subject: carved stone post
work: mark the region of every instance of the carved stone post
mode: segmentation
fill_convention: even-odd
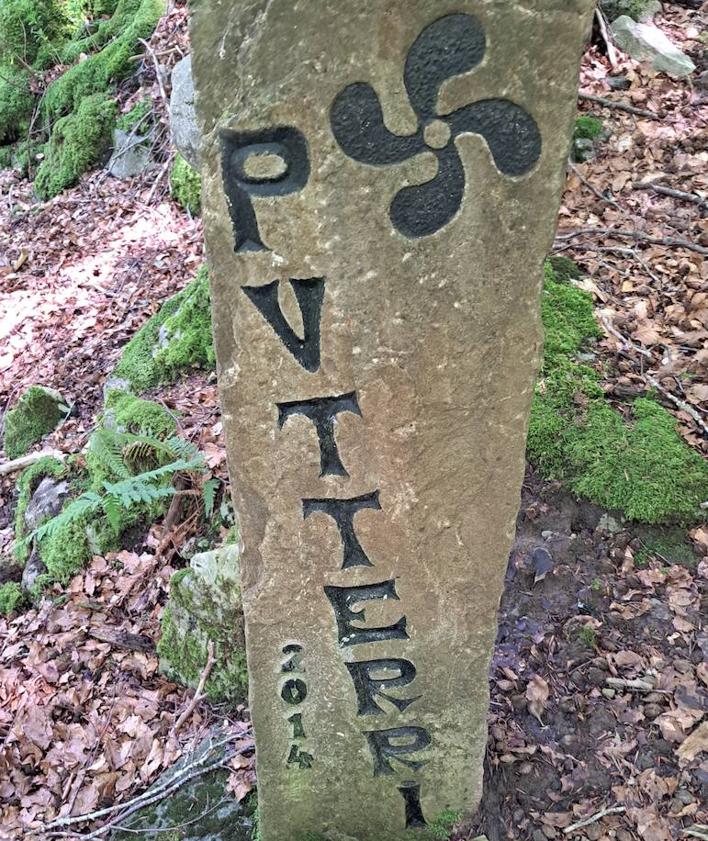
[[[579,58],[592,13],[593,0],[362,0],[346,3],[329,0],[198,0],[192,20],[197,107],[203,126],[204,219],[210,264],[221,398],[243,547],[242,580],[263,841],[297,841],[311,836],[381,841],[427,836],[425,827],[444,811],[474,811],[481,795],[488,698],[488,666],[496,631],[496,616],[519,498],[527,420],[541,345],[539,302],[543,259],[551,245],[574,114]]]

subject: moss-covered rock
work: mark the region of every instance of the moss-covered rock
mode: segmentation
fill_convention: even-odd
[[[165,407],[153,401],[142,399],[128,392],[114,390],[108,393],[106,401],[106,411],[103,418],[103,424],[122,432],[128,432],[138,435],[166,438],[176,433],[177,426],[175,418]]]
[[[708,498],[708,464],[681,439],[673,415],[649,398],[638,399],[632,404],[627,421],[607,403],[596,370],[578,359],[583,348],[601,333],[594,320],[591,296],[566,282],[560,282],[551,265],[547,263],[542,304],[542,315],[545,332],[543,368],[535,390],[528,436],[528,455],[546,477],[565,480],[575,492],[604,507],[620,510],[629,518],[648,523],[696,520],[701,517],[700,504]]]
[[[201,176],[181,155],[177,153],[170,172],[170,187],[172,196],[179,205],[193,215],[198,215],[201,210]]]
[[[170,582],[169,600],[161,618],[162,634],[158,647],[161,669],[176,680],[195,688],[207,661],[209,642],[213,643],[216,661],[205,686],[206,693],[213,700],[237,704],[245,699],[247,691],[247,678],[239,568],[239,550],[236,544],[193,556],[188,568],[175,573]]]
[[[91,52],[88,58],[75,64],[48,86],[43,101],[43,105],[46,116],[50,122],[77,109],[84,99],[98,93],[105,98],[114,83],[130,75],[136,67],[130,58],[142,51],[141,39],[148,39],[165,9],[165,0],[120,0],[110,21],[100,24],[98,34],[65,47],[63,61],[76,60],[82,53]]]
[[[51,198],[76,183],[81,175],[105,156],[110,146],[115,121],[116,105],[114,99],[102,92],[85,98],[73,113],[58,120],[54,125],[45,158],[38,169],[35,185],[36,192],[43,199]]]
[[[7,412],[4,422],[3,444],[7,457],[13,459],[26,454],[32,445],[54,430],[69,412],[69,408],[65,403],[63,397],[56,391],[40,386],[33,386],[24,393],[14,408]]]
[[[600,0],[600,5],[603,12],[610,22],[624,15],[631,17],[634,21],[639,21],[651,19],[657,12],[661,11],[661,3],[656,0]]]
[[[581,115],[576,120],[572,138],[571,153],[573,160],[577,162],[583,162],[594,157],[599,143],[608,137],[608,133],[604,130],[602,121],[598,118],[591,115]]]
[[[0,143],[3,149],[9,148],[4,144],[9,144],[15,141],[27,131],[34,104],[34,98],[30,86],[30,73],[24,68],[0,63]],[[4,157],[3,168],[9,168],[11,161],[11,157]],[[4,156],[11,155],[10,151],[6,152]]]
[[[55,0],[3,0],[0,4],[0,54],[4,60],[24,67],[34,65],[40,51],[54,42],[65,32],[69,22],[60,3]]]
[[[180,375],[191,368],[214,369],[215,359],[211,327],[211,315],[207,269],[203,267],[192,282],[182,291],[165,302],[160,309],[125,346],[114,375],[127,381],[136,392],[140,393],[158,384],[173,381]]]
[[[32,497],[40,482],[46,477],[61,478],[66,475],[67,469],[64,463],[52,457],[46,457],[39,460],[23,471],[17,483],[18,496],[15,514],[15,543],[14,554],[23,565],[28,558],[30,549],[26,540],[27,534],[27,529],[25,521],[25,513]]]

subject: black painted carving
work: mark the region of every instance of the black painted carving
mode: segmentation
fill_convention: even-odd
[[[290,705],[296,706],[301,704],[307,696],[307,687],[303,680],[297,678],[287,680],[284,684],[281,690],[281,698]]]
[[[278,424],[281,429],[291,415],[301,414],[311,420],[315,426],[320,446],[320,476],[331,475],[348,476],[338,452],[334,431],[336,415],[343,412],[349,412],[361,416],[355,391],[344,395],[288,402],[278,404]]]
[[[287,765],[296,764],[302,769],[311,768],[314,760],[314,757],[310,754],[300,750],[298,746],[293,744],[291,747],[287,761]]]
[[[279,280],[263,286],[242,286],[242,290],[256,307],[298,363],[309,372],[316,372],[320,366],[320,327],[321,311],[324,294],[324,278],[310,278],[308,279],[293,279],[289,281],[299,305],[303,323],[303,335],[302,339],[293,331],[282,312],[278,299]]]
[[[276,127],[258,131],[239,132],[224,128],[220,133],[222,152],[222,172],[235,239],[235,252],[271,250],[262,242],[251,196],[284,196],[301,189],[307,182],[310,170],[307,142],[304,136],[298,129],[291,127]],[[245,169],[247,159],[256,155],[275,155],[284,162],[283,172],[271,177],[256,178],[248,175]]]
[[[306,672],[305,668],[302,662],[302,657],[303,647],[298,644],[287,644],[282,649],[282,654],[290,655],[288,660],[282,664],[281,671],[286,673],[293,672]]]
[[[346,569],[356,566],[373,566],[363,549],[355,533],[353,521],[356,512],[367,508],[377,510],[381,510],[378,490],[369,494],[347,499],[330,498],[314,499],[303,499],[303,517],[306,518],[314,512],[322,512],[333,518],[339,531],[343,545],[343,559],[341,569]]]
[[[431,744],[431,737],[425,728],[418,726],[406,726],[402,727],[375,731],[364,731],[372,753],[374,765],[374,776],[394,774],[394,770],[390,760],[395,760],[408,767],[417,770],[424,765],[425,761],[406,759],[402,758],[403,756],[423,750]],[[393,740],[402,740],[409,739],[408,743],[394,744]]]
[[[302,713],[295,713],[287,719],[293,728],[293,739],[304,738],[306,736],[302,720]]]
[[[405,807],[405,824],[406,828],[426,827],[427,823],[424,817],[420,801],[420,785],[412,781],[406,782],[398,789],[403,796]]]
[[[395,580],[389,580],[378,584],[346,587],[325,586],[324,590],[332,605],[337,623],[339,643],[342,648],[360,644],[395,639],[409,639],[406,629],[407,621],[405,615],[392,625],[378,628],[363,628],[353,625],[352,621],[365,622],[365,609],[352,610],[355,605],[364,602],[385,599],[399,600],[395,587]]]
[[[330,116],[333,133],[342,150],[353,159],[371,165],[387,165],[400,162],[425,151],[434,153],[438,159],[438,171],[431,181],[418,185],[405,187],[396,194],[390,206],[390,218],[395,228],[406,237],[417,238],[435,233],[447,224],[459,210],[465,190],[464,170],[454,139],[462,133],[480,134],[486,141],[498,171],[507,176],[520,176],[529,171],[540,157],[541,137],[535,120],[521,107],[505,99],[491,99],[474,102],[446,115],[439,115],[436,110],[439,88],[445,80],[469,71],[480,63],[486,50],[486,34],[477,19],[467,14],[451,14],[440,18],[423,30],[409,50],[405,64],[404,81],[411,105],[420,120],[417,131],[411,136],[397,136],[386,128],[378,95],[368,83],[355,83],[344,88],[334,100]],[[435,122],[439,133],[450,135],[431,145],[430,136],[426,142],[425,129]]]
[[[375,660],[352,662],[346,664],[354,685],[358,703],[358,715],[362,716],[383,714],[387,711],[382,709],[375,700],[377,695],[394,705],[401,712],[413,703],[419,696],[403,699],[396,698],[383,691],[408,685],[415,679],[416,669],[413,663],[408,660],[397,658],[383,658]],[[393,677],[380,677],[382,672],[386,673],[395,672]]]

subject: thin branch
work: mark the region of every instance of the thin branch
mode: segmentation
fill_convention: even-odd
[[[13,460],[0,463],[0,476],[4,476],[25,468],[46,457],[51,457],[62,461],[66,458],[66,454],[57,450],[50,450],[31,453]]]
[[[195,693],[186,709],[180,715],[174,727],[174,733],[177,733],[183,725],[190,717],[204,693],[204,687],[209,676],[216,661],[214,642],[209,639],[207,647],[207,660],[199,680]]]
[[[608,59],[612,68],[615,69],[618,62],[618,55],[608,27],[607,20],[600,7],[598,6],[595,13],[597,19],[601,34],[607,48]]]
[[[628,103],[613,100],[579,91],[578,98],[583,100],[590,101],[611,109],[620,110],[632,114],[645,117],[656,120],[660,120],[661,116],[653,112],[643,109],[637,108]]]
[[[563,831],[566,835],[576,830],[592,824],[604,817],[613,814],[621,814],[625,812],[625,807],[621,806],[603,809],[587,818],[579,821],[565,828]]]
[[[556,235],[556,239],[565,240],[588,234],[593,235],[609,236],[621,238],[627,238],[650,244],[657,244],[672,247],[686,248],[702,255],[708,255],[708,248],[684,239],[671,237],[654,237],[642,232],[622,230],[609,228],[596,228],[590,227],[575,230]]]
[[[640,190],[651,190],[659,194],[668,196],[697,204],[699,207],[704,206],[708,206],[708,201],[693,193],[679,190],[650,182],[636,182],[632,184],[633,189]]]

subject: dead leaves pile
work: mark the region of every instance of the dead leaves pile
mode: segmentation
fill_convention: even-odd
[[[597,157],[570,170],[562,207],[556,249],[576,260],[593,278],[587,287],[593,292],[607,335],[600,347],[601,358],[611,363],[606,383],[609,394],[618,401],[648,392],[654,378],[675,400],[658,395],[679,419],[683,434],[690,444],[708,454],[708,385],[708,279],[706,210],[708,206],[708,156],[704,140],[708,122],[708,93],[687,81],[677,82],[626,59],[613,70],[605,57],[593,49],[586,55],[581,74],[581,91],[657,113],[655,120],[585,102],[582,110],[600,116],[611,137],[600,145]],[[666,3],[657,23],[674,36],[682,48],[696,56],[701,50],[697,12]],[[647,243],[611,233],[616,229],[664,240],[687,241],[704,250],[700,253],[675,244]],[[625,91],[612,91],[606,82],[611,73],[624,75],[632,85]],[[640,184],[658,185],[693,196],[691,200],[636,187]],[[589,229],[605,229],[607,233],[575,233]]]
[[[154,646],[158,631],[158,618],[172,568],[162,566],[154,554],[126,552],[95,558],[83,573],[75,577],[65,591],[11,622],[0,621],[0,788],[0,838],[42,837],[45,824],[59,817],[83,815],[126,800],[152,783],[159,774],[188,752],[216,719],[216,712],[199,703],[186,728],[176,735],[172,731],[177,718],[189,702],[192,693],[160,676]],[[239,755],[232,776],[232,788],[243,797],[253,784],[252,760]],[[234,723],[235,732],[243,738],[245,725]]]

